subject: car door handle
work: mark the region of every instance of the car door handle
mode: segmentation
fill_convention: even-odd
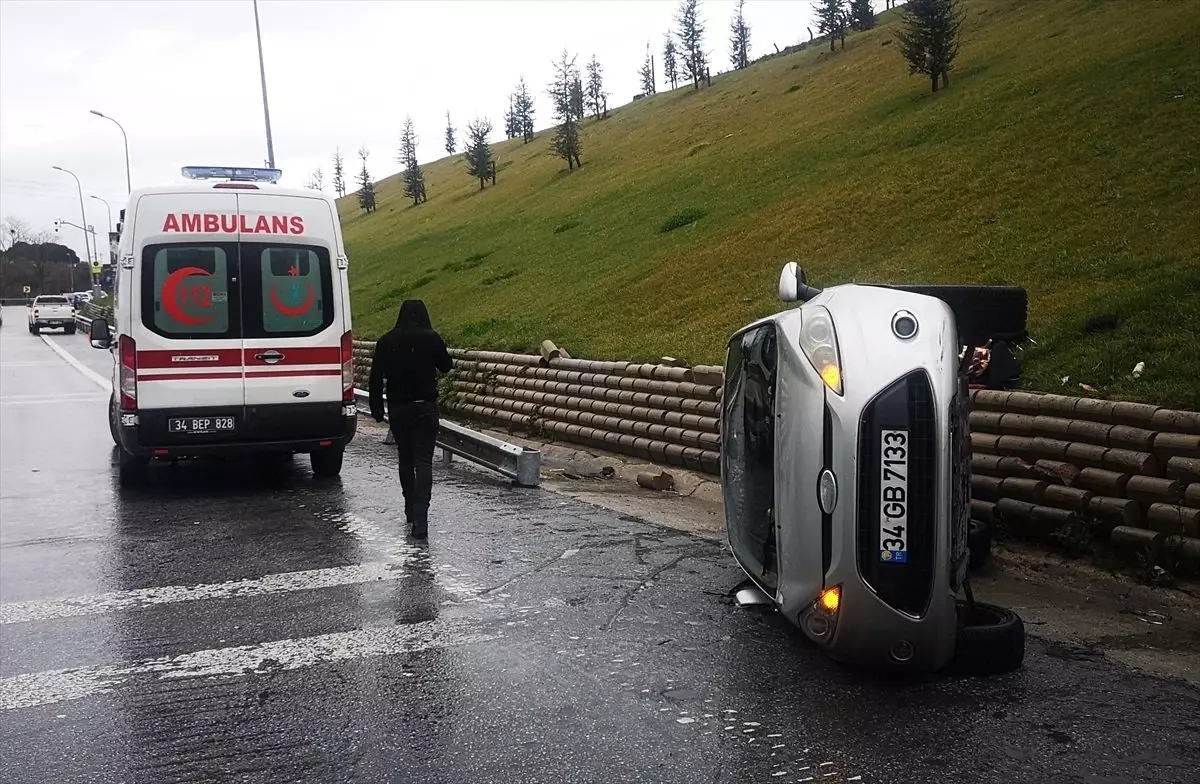
[[[273,349],[272,349],[262,353],[255,355],[255,359],[271,364],[277,363],[285,358],[285,355]]]

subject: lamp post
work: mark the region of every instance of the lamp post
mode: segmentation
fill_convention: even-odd
[[[94,109],[89,112],[97,116],[111,121],[119,128],[123,136],[127,179],[127,193],[131,191],[130,162],[128,141],[126,133],[123,127],[118,121],[111,117],[104,114]]]
[[[267,90],[265,76],[265,70],[262,49],[257,0],[253,1],[259,62],[260,68],[260,77],[262,88],[268,157],[266,166],[273,169],[275,165],[274,160],[273,145],[267,97]]]
[[[85,253],[88,258],[88,262],[90,263],[92,252],[88,242],[88,237],[86,213],[85,209],[81,184],[76,174],[59,166],[52,166],[53,169],[69,174],[74,178],[77,184],[81,213],[81,228],[84,234],[85,244]]]

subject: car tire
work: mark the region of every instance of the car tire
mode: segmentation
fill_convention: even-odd
[[[64,328],[64,332],[68,335],[72,335],[76,334],[76,325],[71,325]]]
[[[149,458],[132,454],[118,447],[119,459],[119,484],[124,487],[132,487],[137,486],[144,482],[148,473]]]
[[[121,445],[119,435],[119,425],[116,400],[115,395],[110,397],[108,415],[110,434],[115,445],[120,449]]]
[[[971,518],[968,523],[968,535],[969,567],[973,572],[982,569],[990,562],[992,539],[991,527],[987,522]]]
[[[30,333],[36,336],[40,334],[40,327],[36,325],[32,325],[30,328]]]
[[[972,603],[960,601],[958,605],[958,626],[955,652],[948,669],[953,673],[976,676],[987,676],[1015,671],[1021,667],[1025,650],[1025,632],[1023,622],[1015,612],[998,606],[979,602]]]
[[[331,479],[336,477],[340,474],[344,456],[344,449],[340,447],[329,447],[310,453],[311,464],[314,477],[318,479]]]

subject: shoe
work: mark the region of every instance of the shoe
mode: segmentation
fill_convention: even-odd
[[[411,537],[418,539],[427,539],[428,533],[428,528],[427,523],[418,523],[414,522],[411,527]]]

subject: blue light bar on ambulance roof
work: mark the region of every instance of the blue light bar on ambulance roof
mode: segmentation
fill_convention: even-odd
[[[266,168],[254,168],[207,166],[186,166],[181,169],[184,178],[196,180],[219,179],[256,182],[276,182],[282,177],[282,171],[278,169]]]

